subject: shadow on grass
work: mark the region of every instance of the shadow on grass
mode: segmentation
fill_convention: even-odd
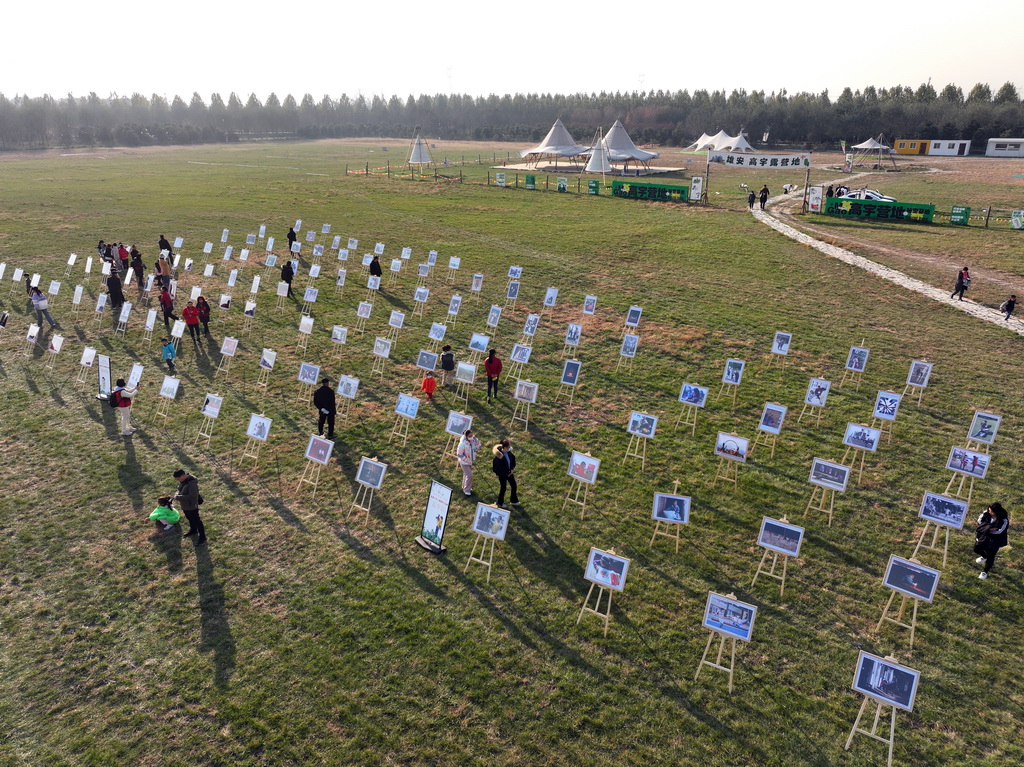
[[[125,446],[125,461],[118,469],[118,480],[121,487],[128,495],[134,512],[141,515],[144,511],[145,504],[142,488],[152,482],[151,477],[143,471],[137,458],[132,436],[123,438]]]
[[[197,578],[201,615],[201,632],[200,651],[213,652],[214,674],[214,684],[218,687],[226,687],[234,670],[236,651],[235,641],[230,629],[223,588],[214,578],[213,564],[207,544],[196,544],[195,548],[197,567]]]
[[[163,554],[167,560],[167,570],[169,574],[178,573],[182,568],[182,553],[181,549],[182,537],[180,525],[174,525],[171,531],[160,530],[161,524],[157,522],[158,530],[149,538],[157,552]]]

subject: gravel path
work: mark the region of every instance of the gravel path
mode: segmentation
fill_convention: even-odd
[[[828,256],[861,269],[909,290],[949,306],[984,321],[1001,327],[1020,336],[1024,336],[1024,323],[1016,315],[1006,322],[1002,313],[967,299],[962,301],[950,299],[949,293],[895,270],[841,248],[820,241],[780,221],[766,211],[762,211],[755,206],[752,212],[755,218],[792,240],[811,247]],[[792,199],[790,194],[769,199],[769,205]],[[852,177],[847,177],[832,183],[848,182]]]

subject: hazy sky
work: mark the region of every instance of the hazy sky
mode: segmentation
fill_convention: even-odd
[[[967,91],[977,82],[987,82],[994,90],[1010,79],[1024,95],[1024,55],[1020,26],[1009,14],[1001,24],[989,14],[943,0],[912,11],[888,6],[874,18],[865,5],[816,6],[784,0],[765,4],[740,3],[743,13],[717,20],[691,3],[645,15],[645,6],[623,2],[559,4],[529,0],[514,4],[446,2],[333,4],[297,0],[287,3],[230,3],[225,0],[182,0],[163,4],[110,0],[98,6],[20,3],[4,11],[7,34],[0,50],[0,91],[7,95],[144,93],[189,98],[195,90],[208,102],[210,93],[268,96],[337,95],[468,93],[562,92],[701,89],[828,92],[835,99],[844,87],[908,85],[915,88],[930,78],[937,91],[952,81]]]

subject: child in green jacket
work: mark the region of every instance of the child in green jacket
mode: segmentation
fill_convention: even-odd
[[[149,519],[155,521],[158,529],[165,531],[172,529],[173,525],[178,523],[180,519],[180,513],[172,507],[172,499],[169,495],[158,498],[158,507],[150,514]]]

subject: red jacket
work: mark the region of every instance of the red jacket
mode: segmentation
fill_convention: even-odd
[[[169,292],[165,290],[166,291],[161,292],[159,299],[160,303],[165,310],[172,311],[173,309],[173,300]]]
[[[496,356],[492,357],[485,358],[484,365],[485,371],[488,377],[493,378],[497,378],[502,370],[502,360]]]
[[[194,306],[186,306],[182,311],[182,317],[187,325],[199,325],[199,310]]]

